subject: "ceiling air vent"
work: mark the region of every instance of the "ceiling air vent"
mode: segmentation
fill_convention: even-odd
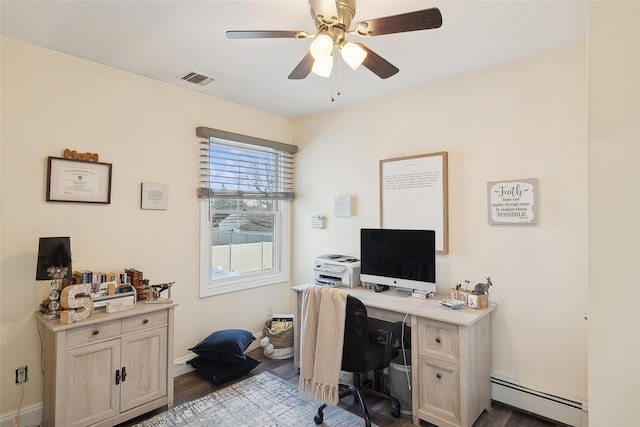
[[[203,86],[209,83],[214,80],[213,78],[196,72],[190,72],[181,77],[181,79],[185,81]]]

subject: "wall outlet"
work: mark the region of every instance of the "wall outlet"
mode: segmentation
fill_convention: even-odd
[[[17,414],[13,416],[13,420],[12,421],[13,427],[20,427],[20,425],[19,414],[18,416]]]
[[[25,366],[20,367],[15,370],[15,384],[21,384],[27,382],[28,378],[28,368],[25,364]]]

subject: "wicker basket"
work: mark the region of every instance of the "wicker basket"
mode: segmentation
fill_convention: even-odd
[[[273,351],[268,353],[265,347],[265,356],[274,359],[287,359],[293,357],[294,341],[293,327],[288,329],[276,332],[271,332],[271,320],[266,320],[263,329],[263,336],[269,338],[269,342],[273,345]]]

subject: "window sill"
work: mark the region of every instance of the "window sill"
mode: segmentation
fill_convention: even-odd
[[[218,295],[247,290],[264,286],[273,285],[281,283],[285,283],[289,281],[289,277],[281,273],[273,273],[271,274],[264,274],[248,275],[213,281],[203,282],[200,287],[200,298],[205,298]]]

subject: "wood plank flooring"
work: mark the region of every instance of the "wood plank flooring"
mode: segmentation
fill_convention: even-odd
[[[484,412],[475,423],[473,427],[560,427],[564,425],[540,418],[533,414],[525,413],[494,401],[490,412]],[[203,396],[227,386],[236,381],[218,385],[214,384],[205,380],[194,371],[174,378],[174,406]],[[239,381],[249,376],[262,372],[269,372],[298,386],[298,376],[293,367],[293,359],[283,360],[274,360],[264,357],[262,348],[257,348],[247,354],[262,362],[255,369],[245,376],[235,380]],[[387,400],[368,397],[365,400],[373,423],[381,427],[405,427],[414,426],[411,416],[402,415],[398,418],[393,418],[388,411],[390,406]],[[360,405],[354,405],[351,396],[340,401],[339,406],[361,416]],[[162,408],[117,426],[124,427],[130,426],[163,411]],[[423,421],[419,424],[423,427],[431,427],[432,425]],[[311,421],[315,412],[309,415]],[[255,426],[259,427],[271,427],[269,426]]]

